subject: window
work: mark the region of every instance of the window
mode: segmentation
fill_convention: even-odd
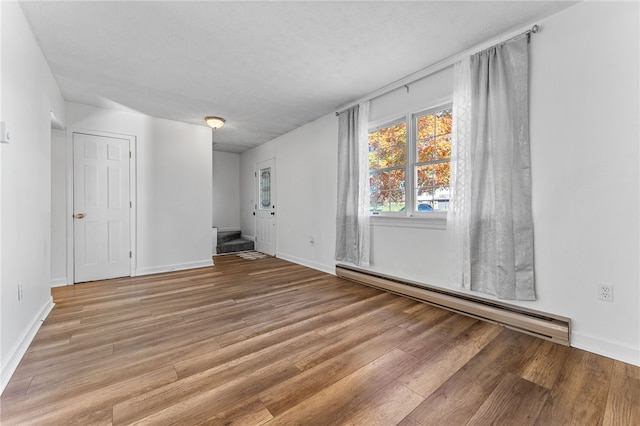
[[[369,133],[369,162],[371,193],[370,210],[375,213],[384,212],[397,212],[405,209],[405,190],[407,155],[406,132],[406,122],[399,123],[387,126]]]
[[[416,137],[416,160],[414,168],[415,183],[415,211],[447,211],[449,200],[450,167],[451,145],[452,109],[446,108],[416,116],[414,120],[414,125]]]
[[[271,210],[271,170],[270,166],[260,170],[259,197],[260,198],[259,207],[260,210]]]
[[[390,213],[396,216],[419,216],[429,212],[446,211],[449,203],[449,192],[452,110],[449,105],[414,114],[410,114],[404,119],[382,125],[370,130],[369,137],[369,162],[371,193],[370,210],[373,214]],[[406,123],[411,123],[409,129]]]

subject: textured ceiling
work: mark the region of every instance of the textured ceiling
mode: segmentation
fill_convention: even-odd
[[[263,2],[185,2],[114,1],[96,2],[28,1],[21,5],[66,100],[92,105],[133,110],[152,116],[201,125],[206,115],[218,115],[227,119],[226,126],[216,132],[216,150],[240,152],[263,143],[324,115],[396,80],[505,32],[515,30],[569,6],[571,2],[550,1],[470,2],[442,1],[402,2],[398,1],[316,2],[277,1]]]

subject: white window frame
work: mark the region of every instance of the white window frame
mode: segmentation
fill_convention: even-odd
[[[368,134],[372,132],[404,122],[406,123],[406,145],[405,182],[405,212],[370,212],[372,226],[378,226],[404,227],[415,228],[446,229],[447,211],[435,211],[425,212],[416,210],[416,197],[417,135],[417,119],[421,116],[434,113],[443,109],[452,108],[451,99],[430,107],[407,113],[405,115],[370,123]]]

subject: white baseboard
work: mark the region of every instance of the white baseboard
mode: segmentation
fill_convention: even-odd
[[[33,318],[30,324],[24,331],[14,346],[9,352],[6,358],[2,360],[2,364],[0,368],[0,395],[4,390],[12,376],[34,338],[42,323],[54,307],[53,298],[49,298]]]
[[[212,258],[208,258],[210,259],[199,261],[189,262],[180,264],[170,265],[165,265],[153,267],[142,268],[136,269],[136,276],[148,275],[153,274],[175,271],[191,269],[213,266],[213,262]]]
[[[241,233],[241,238],[247,240],[256,242],[255,241],[255,237],[253,236],[242,234]]]
[[[571,334],[571,346],[576,348],[581,349],[600,355],[638,366],[640,366],[640,348],[617,342],[603,340],[572,331]]]
[[[63,286],[70,285],[68,282],[67,277],[59,277],[61,278],[56,278],[51,280],[51,287],[58,287]]]
[[[333,265],[329,266],[325,265],[305,259],[299,258],[298,257],[282,253],[277,253],[276,257],[304,266],[330,274],[335,276],[335,266]]]
[[[237,232],[242,230],[239,228],[233,227],[229,228],[225,228],[217,227],[219,233],[220,232]]]

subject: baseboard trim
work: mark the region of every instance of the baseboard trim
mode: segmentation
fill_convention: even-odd
[[[51,296],[49,298],[34,317],[28,327],[24,331],[17,342],[3,361],[0,374],[0,395],[4,390],[12,376],[42,324],[55,305]]]
[[[336,276],[398,294],[462,314],[508,327],[518,331],[568,346],[570,345],[570,318],[508,304],[501,301],[495,301],[450,290],[376,273],[347,265],[337,264],[336,269]]]
[[[241,238],[247,240],[255,242],[255,237],[253,236],[242,234],[241,233]]]
[[[136,276],[148,275],[167,272],[183,270],[199,268],[212,266],[214,265],[212,257],[208,259],[200,261],[189,262],[180,264],[170,265],[165,265],[154,267],[142,268],[136,269]]]
[[[67,277],[59,277],[61,278],[56,278],[51,280],[51,287],[58,287],[63,286],[70,285],[68,282]]]
[[[637,366],[640,366],[640,348],[616,342],[601,339],[588,336],[574,330],[572,330],[572,339],[571,346],[580,349],[610,358]]]
[[[327,273],[331,275],[335,275],[335,271],[331,267],[315,262],[300,258],[290,255],[283,253],[277,253],[275,257],[285,260],[323,272]]]

